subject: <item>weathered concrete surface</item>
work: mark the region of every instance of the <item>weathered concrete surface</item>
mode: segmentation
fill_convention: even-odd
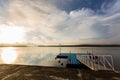
[[[35,66],[19,65],[0,65],[0,80],[120,80],[120,74],[118,73],[111,72],[107,71],[97,71],[95,72],[88,69],[80,69],[76,68],[78,69],[68,68],[61,68],[49,67]]]

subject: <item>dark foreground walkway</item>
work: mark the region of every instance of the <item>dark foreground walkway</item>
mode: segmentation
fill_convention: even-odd
[[[88,69],[81,69],[65,68],[59,68],[49,67],[33,66],[17,65],[0,65],[0,80],[120,80],[120,74],[118,73],[116,73],[108,71],[101,71],[95,72]]]

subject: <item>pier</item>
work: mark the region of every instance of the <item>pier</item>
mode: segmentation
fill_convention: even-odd
[[[113,59],[111,55],[100,55],[88,53],[87,54],[83,53],[61,53],[57,55],[55,59],[67,59],[66,67],[81,67],[85,66],[92,70],[96,71],[103,70],[114,71],[114,64]]]

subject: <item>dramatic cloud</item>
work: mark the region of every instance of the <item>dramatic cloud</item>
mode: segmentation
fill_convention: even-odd
[[[93,42],[100,43],[116,43],[120,42],[119,29],[120,29],[119,24],[120,26],[120,7],[119,5],[120,1],[118,0],[110,0],[108,1],[102,0],[99,2],[93,2],[94,0],[93,1],[85,0],[85,2],[82,0],[76,0],[74,4],[74,0],[60,0],[62,1],[54,0],[50,0],[52,1],[46,0],[4,0],[6,1],[1,0],[2,2],[1,6],[0,7],[0,25],[4,25],[3,24],[11,26],[11,23],[13,26],[13,24],[18,27],[24,27],[25,31],[25,42],[39,43],[43,44],[52,43],[58,43],[56,44],[63,43],[78,43],[76,44],[84,43],[95,43]],[[96,7],[91,5],[94,4],[96,5]],[[87,2],[87,4],[83,3]],[[61,3],[61,7],[60,5],[59,3]],[[80,4],[84,4],[82,5],[78,5]],[[77,4],[78,1],[79,4]]]

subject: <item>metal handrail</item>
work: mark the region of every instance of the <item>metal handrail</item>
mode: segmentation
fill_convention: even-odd
[[[113,70],[114,72],[114,66],[113,59],[111,55],[78,55],[77,58],[79,61],[80,59],[80,63],[81,62],[85,65],[92,69],[93,70]],[[109,57],[110,60],[108,60]]]

